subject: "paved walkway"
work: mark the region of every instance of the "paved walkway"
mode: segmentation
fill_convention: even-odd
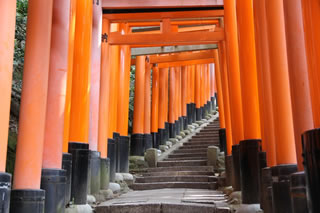
[[[159,213],[188,213],[199,212],[204,213],[208,212],[213,213],[229,213],[226,202],[227,201],[226,196],[222,193],[223,192],[203,189],[158,189],[156,190],[131,191],[118,197],[118,198],[107,201],[99,205],[96,209],[97,213],[111,213],[137,212],[142,213],[146,212]]]

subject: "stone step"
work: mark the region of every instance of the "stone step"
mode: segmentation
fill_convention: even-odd
[[[207,153],[190,153],[176,154],[172,153],[174,154],[171,154],[167,157],[170,158],[178,158],[193,157],[207,157]]]
[[[207,152],[207,148],[201,148],[197,149],[190,150],[186,149],[179,149],[174,151],[175,154],[191,153],[201,153],[205,152],[205,153]]]
[[[197,175],[201,175],[214,176],[214,172],[206,171],[166,171],[162,172],[152,172],[144,173],[143,175],[144,177],[157,176],[180,176]]]
[[[187,176],[161,176],[143,177],[137,177],[135,181],[135,183],[153,183],[158,182],[156,183],[163,182],[217,182],[218,178],[214,176],[198,175],[191,175]]]
[[[215,132],[199,132],[195,134],[197,135],[195,136],[215,136],[219,137],[219,134]]]
[[[204,145],[200,143],[201,144],[193,145],[185,145],[187,146],[184,145],[180,147],[179,146],[179,150],[184,149],[205,149],[209,146],[208,145]]]
[[[207,146],[205,147],[210,146],[216,146],[220,144],[217,142],[206,142],[200,141],[202,142],[193,141],[195,142],[187,142],[182,145],[185,146]]]
[[[215,138],[211,139],[203,138],[205,139],[201,138],[194,138],[192,139],[191,139],[187,142],[204,142],[202,143],[207,142],[214,142],[219,143],[219,140],[217,139],[213,139]]]
[[[207,183],[201,182],[162,182],[158,183],[137,183],[130,185],[130,188],[134,190],[150,190],[154,189],[171,188],[181,188],[200,189],[205,189],[216,190],[217,188],[217,183],[215,182],[205,182]]]
[[[177,171],[199,171],[212,172],[214,171],[212,166],[174,166],[172,167],[162,167],[150,168],[146,171],[151,172],[160,172]]]
[[[207,157],[203,157],[205,156],[201,157],[188,157],[174,158],[169,158],[163,160],[165,161],[173,161],[188,160],[207,160]]]
[[[166,167],[183,166],[203,166],[207,165],[207,160],[184,160],[182,161],[160,161],[157,163],[158,167]]]
[[[196,135],[192,136],[192,139],[215,139],[219,140],[219,136],[215,136],[205,135]]]

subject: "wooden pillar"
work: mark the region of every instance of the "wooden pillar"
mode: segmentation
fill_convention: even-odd
[[[90,93],[90,72],[91,68],[90,64],[91,58],[91,47],[92,15],[92,2],[82,1],[78,1],[76,8],[76,18],[74,55],[74,59],[72,89],[71,103],[70,120],[70,124],[69,141],[74,141],[79,142],[88,143],[89,127],[89,115]]]
[[[109,103],[110,107],[109,111],[108,130],[108,138],[110,139],[114,138],[114,133],[118,132],[117,131],[117,126],[118,96],[119,75],[120,61],[120,46],[116,45],[112,45],[109,49],[109,59],[110,83],[109,88],[110,86],[109,93],[110,91],[109,99]],[[115,32],[119,31],[119,24],[111,24],[110,32]]]
[[[2,118],[0,122],[0,172],[5,172],[7,151],[8,131],[9,127],[10,107],[11,96],[12,80],[13,64],[14,44],[15,30],[16,8],[16,1],[15,0],[11,1],[1,1],[0,6],[0,24],[1,28],[0,39],[0,55],[1,53],[0,62],[0,94],[2,101],[0,109],[0,117]]]
[[[164,76],[165,80],[164,78],[165,84],[164,82],[165,87],[164,92],[164,120],[165,122],[169,122],[169,69],[167,68],[165,69],[161,69],[160,73],[163,72],[165,72]]]
[[[92,34],[91,55],[91,65],[90,88],[90,93],[89,128],[89,146],[90,150],[97,151],[98,149],[98,135],[99,113],[99,109],[100,87],[100,80],[101,58],[101,45],[102,23],[102,8],[100,3],[96,4],[93,4]]]
[[[143,141],[144,127],[144,118],[145,114],[144,110],[145,106],[145,71],[146,67],[145,65],[146,61],[146,57],[144,56],[138,56],[136,60],[136,67],[135,88],[134,105],[133,126],[133,135],[136,135],[131,140],[131,154],[134,155],[143,155],[144,151]]]
[[[157,131],[158,133],[158,129],[164,129],[165,127],[165,120],[166,116],[165,112],[167,111],[166,108],[168,108],[168,105],[166,105],[165,97],[168,92],[166,89],[165,81],[166,79],[166,71],[169,69],[165,68],[161,68],[159,71],[159,99],[158,118],[158,127]]]
[[[156,64],[153,68],[152,79],[152,98],[151,117],[151,132],[153,133],[157,133],[160,121],[161,119],[162,127],[163,129],[164,127],[164,122],[165,124],[164,118],[164,114],[163,116],[164,109],[162,109],[166,106],[163,106],[164,101],[162,96],[162,100],[159,99],[159,95],[160,91],[159,90],[160,85],[159,85],[161,80],[161,93],[163,89],[163,93],[165,87],[164,82],[164,75],[162,75],[166,73],[159,73],[159,69],[157,65]],[[160,113],[159,107],[160,108],[162,113]],[[163,78],[160,78],[160,74],[161,76]],[[163,105],[160,105],[160,101],[161,103]]]
[[[152,144],[151,127],[151,70],[152,66],[149,62],[149,59],[147,59],[145,66],[145,75],[144,94],[144,139],[145,148],[147,149],[152,148]]]
[[[304,21],[304,26],[305,38],[307,54],[308,70],[309,76],[311,96],[313,115],[314,124],[315,128],[320,128],[320,100],[319,96],[320,92],[320,71],[319,73],[320,67],[320,39],[319,41],[320,33],[319,23],[320,15],[320,6],[318,1],[314,0],[302,0],[302,5]]]
[[[223,44],[219,44],[219,53],[216,49],[215,52],[214,51],[216,62],[217,69],[217,73],[220,68],[221,78],[221,80],[223,96],[224,114],[225,118],[225,124],[227,140],[227,155],[231,154],[232,146],[234,141],[233,136],[233,131],[231,117],[230,102],[230,98],[229,94],[230,94],[228,83],[228,76],[229,72],[227,71],[226,56],[225,49]]]
[[[120,66],[118,71],[119,75],[118,91],[117,108],[117,128],[116,132],[117,132],[122,136],[127,136],[128,134],[128,123],[129,107],[129,103],[130,81],[130,65],[131,59],[130,46],[126,45],[122,45],[121,47],[120,45]],[[122,32],[127,33],[129,29],[127,24],[121,24],[120,29]]]
[[[181,105],[182,112],[182,116],[185,117],[187,116],[187,97],[188,89],[187,91],[188,75],[188,68],[187,66],[183,66],[181,70],[181,101],[182,107]]]
[[[99,110],[98,143],[98,149],[101,154],[101,158],[107,158],[107,153],[108,127],[109,113],[110,105],[109,101],[110,91],[110,73],[109,66],[110,68],[109,59],[109,45],[103,35],[109,35],[109,29],[110,25],[109,20],[103,18],[102,28],[102,32],[101,55],[101,65],[100,88],[100,95]]]
[[[214,69],[216,85],[217,85],[218,101],[219,112],[220,128],[226,128],[225,121],[225,112],[224,101],[222,85],[222,81],[220,67],[220,62],[218,54],[218,50],[215,50],[215,54],[214,52],[215,58],[215,63],[211,65],[212,68],[210,69]]]
[[[176,90],[176,73],[175,68],[171,67],[170,69],[169,76],[170,74],[169,85],[169,107],[168,111],[170,130],[170,137],[175,137],[175,130],[176,112]]]
[[[68,68],[66,96],[65,109],[64,121],[63,152],[67,153],[68,151],[69,136],[70,126],[70,117],[71,103],[72,83],[73,66],[74,50],[75,25],[76,15],[76,0],[71,0],[70,3],[70,7],[69,28],[69,33],[68,54]]]
[[[53,3],[53,16],[52,23],[51,42],[49,70],[48,90],[46,114],[43,155],[42,166],[43,168],[56,169],[61,169],[62,163],[62,153],[64,129],[64,114],[66,98],[66,94],[68,70],[68,54],[69,32],[70,1],[58,0]]]
[[[296,148],[296,154],[299,170],[303,171],[302,145],[301,136],[304,132],[313,128],[314,126],[313,121],[312,106],[311,102],[307,61],[306,55],[305,40],[303,25],[301,1],[297,0],[284,0],[284,8],[286,32],[287,50],[288,58],[289,74],[291,93],[292,107],[293,117]]]
[[[52,12],[53,1],[29,0],[29,13],[27,27],[27,37],[25,53],[25,57],[21,103],[20,109],[19,126],[19,130],[15,166],[15,172],[13,189],[40,189],[40,185],[44,136],[48,83],[49,68],[50,48],[51,34]]]
[[[296,154],[292,114],[288,69],[286,45],[285,31],[283,1],[273,0],[268,0],[266,3],[266,13],[268,30],[269,42],[270,72],[272,81],[271,82],[272,90],[275,134],[276,147],[277,164],[289,164],[296,163]]]
[[[243,121],[244,139],[261,139],[260,119],[258,90],[256,57],[255,40],[254,26],[253,11],[253,0],[237,0],[236,8],[238,28],[238,36],[240,69],[241,91],[242,99]]]
[[[233,143],[237,144],[244,139],[243,124],[243,117],[241,87],[240,80],[239,59],[238,36],[236,18],[236,11],[235,0],[224,0],[225,26],[226,56],[228,68],[229,83],[228,83],[230,94],[230,112],[232,124],[233,134]]]
[[[269,51],[267,29],[266,17],[265,4],[265,0],[254,0],[255,29],[256,41],[257,67],[258,71],[258,83],[259,89],[260,107],[262,135],[262,147],[267,153],[267,162],[270,167],[276,165],[276,159],[274,125],[272,98],[271,81],[270,70],[269,55]]]
[[[201,65],[196,65],[195,72],[195,89],[194,96],[196,108],[196,119],[199,120],[200,120],[201,106]]]

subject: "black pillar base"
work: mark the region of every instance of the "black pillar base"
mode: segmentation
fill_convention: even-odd
[[[115,132],[113,134],[113,139],[115,140],[116,152],[115,156],[116,162],[116,172],[119,172],[120,170],[120,148],[119,146],[120,142],[119,144],[120,138],[120,134]]]
[[[196,121],[198,121],[202,119],[202,109],[200,108],[195,108],[196,114]]]
[[[66,181],[66,170],[56,169],[42,169],[41,183],[41,187],[45,192],[45,212],[48,213],[64,213],[65,211],[65,203]]]
[[[11,186],[11,174],[1,172],[0,175],[0,197],[1,195],[0,204],[0,208],[1,212],[5,213],[9,213],[10,202]]]
[[[216,92],[214,98],[215,96],[215,103],[217,107],[218,105],[218,96]]]
[[[103,190],[107,190],[109,188],[110,178],[110,159],[108,158],[101,158],[100,171],[100,176],[101,174],[100,181],[100,189]]]
[[[178,120],[175,121],[175,127],[176,127],[175,129],[176,133],[175,131],[176,136],[180,134],[180,126],[179,117]]]
[[[116,165],[116,147],[115,140],[113,139],[108,139],[108,148],[107,155],[110,160],[110,181],[113,182],[115,181]]]
[[[183,116],[183,130],[186,130],[188,127],[188,120],[187,116]]]
[[[101,179],[101,163],[100,152],[96,151],[91,151],[91,158],[90,163],[91,177],[90,182],[91,180],[91,189],[90,194],[94,195],[95,194],[99,193],[101,186],[100,187]]]
[[[225,155],[225,159],[226,175],[226,186],[231,186],[233,181],[233,159],[232,155]]]
[[[65,201],[65,205],[66,205],[70,202],[71,196],[71,187],[72,169],[72,154],[67,153],[63,153],[62,164],[62,169],[66,170],[66,184]]]
[[[273,180],[272,185],[272,191],[273,211],[275,213],[292,213],[291,201],[290,192],[290,179],[289,175],[293,173],[297,172],[297,165],[293,164],[288,164],[284,165],[281,165],[275,166],[271,168],[272,172],[272,176]]]
[[[211,97],[211,102],[212,110],[215,111],[216,111],[216,106],[215,97]]]
[[[144,144],[144,134],[133,134],[131,137],[131,155],[134,156],[144,156],[145,149]]]
[[[271,168],[267,167],[261,170],[261,178],[260,191],[261,195],[260,208],[264,210],[265,213],[271,213],[273,212],[272,201],[272,175]]]
[[[165,128],[164,135],[165,141],[168,141],[170,137],[169,136],[169,123],[167,122],[165,122]]]
[[[127,136],[120,136],[119,141],[119,146],[120,164],[120,170],[119,168],[120,173],[128,173],[129,171],[129,148],[130,144],[129,141],[129,137]],[[152,147],[152,137],[150,134],[150,143]]]
[[[241,184],[240,167],[240,145],[233,145],[232,148],[233,166],[233,179],[232,184],[234,191],[241,191]]]
[[[320,160],[319,162],[320,156],[320,129],[314,129],[303,133],[302,137],[304,164],[304,168],[305,170],[308,199],[308,208],[310,213],[316,213],[320,212],[320,178],[319,180],[320,174]]]
[[[201,119],[204,119],[206,115],[206,104],[202,107],[201,108]]]
[[[298,172],[290,175],[290,183],[291,201],[293,213],[297,213],[308,212],[307,202],[306,191],[306,187],[305,172]]]
[[[259,185],[260,177],[260,164],[259,153],[261,149],[261,140],[257,139],[258,140],[245,140],[240,142],[240,173],[241,179],[242,201],[243,204],[256,204],[260,203]]]
[[[225,128],[221,128],[220,130],[219,128],[219,142],[220,150],[224,152],[225,156],[227,155],[227,151],[226,140],[226,130]]]
[[[89,150],[89,154],[88,165],[88,172],[87,176],[88,174],[87,181],[87,194],[91,194],[91,162],[92,150]]]
[[[153,148],[158,148],[159,147],[158,143],[158,139],[157,134],[159,133],[155,132],[153,132],[151,133],[152,137],[152,144]]]
[[[33,189],[27,190],[28,189],[24,190],[12,190],[11,195],[10,213],[44,213],[45,209],[45,191],[43,190],[31,190]]]
[[[196,123],[197,117],[196,114],[197,116],[196,108],[196,104],[194,103],[192,103],[192,120],[193,124],[195,121]]]
[[[165,134],[165,129],[158,129],[159,137],[159,145],[164,145],[166,141]]]
[[[152,148],[152,135],[150,134],[144,134],[144,142],[145,150]]]
[[[179,125],[180,129],[179,130],[179,135],[182,130],[183,132],[184,127],[184,120],[182,116],[180,117],[179,118]]]
[[[187,124],[190,124],[188,125],[192,124],[192,104],[188,103],[190,104],[187,104]]]
[[[85,143],[71,142],[68,145],[68,152],[73,155],[72,156],[72,171],[71,192],[71,200],[74,200],[74,204],[80,204],[78,205],[86,204],[87,202],[88,183],[89,165],[89,157],[90,153],[89,148],[89,144]]]
[[[171,138],[175,138],[176,136],[176,124],[174,123],[169,123],[169,137]]]

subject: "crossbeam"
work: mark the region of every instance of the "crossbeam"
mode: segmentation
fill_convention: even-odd
[[[221,32],[197,32],[177,33],[173,32],[157,34],[129,34],[123,35],[117,32],[111,33],[108,39],[109,44],[114,45],[156,45],[163,46],[174,45],[199,44],[210,44],[219,42],[224,40],[224,32],[220,31]]]
[[[151,0],[116,0],[118,1],[103,0],[102,3],[102,7],[105,9],[125,9],[146,8],[178,8],[199,7],[210,7],[223,6],[223,0],[163,0],[159,1]]]
[[[225,16],[224,15],[224,10],[222,9],[219,9],[215,10],[199,10],[189,11],[167,12],[152,12],[138,13],[140,12],[134,13],[112,13],[108,14],[108,13],[103,14],[103,18],[109,19],[110,23],[127,22],[132,22],[145,21],[147,17],[149,22],[150,21],[158,21],[166,18],[175,19],[181,19],[185,20],[190,19],[198,19],[203,20],[221,17]]]
[[[164,63],[159,63],[157,64],[159,68],[163,68],[176,67],[192,65],[203,64],[207,64],[214,63],[214,58],[210,58],[210,59],[191,60],[185,61],[180,61]]]
[[[209,44],[207,45],[190,45],[182,46],[184,45],[178,46],[163,46],[155,47],[131,48],[131,54],[132,56],[147,55],[161,54],[176,53],[190,51],[195,51],[206,50],[215,49],[217,48],[217,44]]]

